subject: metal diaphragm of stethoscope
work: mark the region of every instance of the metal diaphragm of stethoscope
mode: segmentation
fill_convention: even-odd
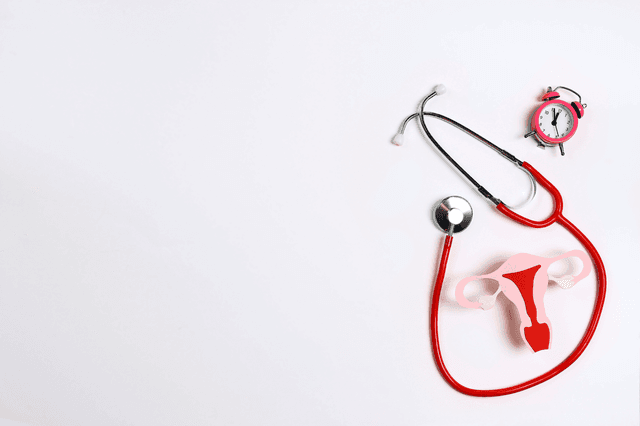
[[[446,198],[440,202],[434,210],[434,220],[438,226],[446,235],[431,303],[430,326],[431,341],[435,362],[443,377],[453,388],[467,395],[483,397],[501,396],[522,391],[542,383],[554,377],[574,363],[587,347],[595,331],[603,308],[606,291],[606,274],[603,262],[595,247],[577,227],[562,215],[563,200],[559,191],[531,165],[521,161],[511,154],[459,123],[441,114],[424,111],[427,101],[446,92],[444,85],[437,85],[434,90],[422,100],[417,112],[408,116],[402,123],[398,132],[392,141],[395,145],[403,145],[404,132],[408,122],[416,117],[424,135],[448,162],[456,168],[478,191],[483,196],[496,205],[498,211],[518,223],[533,228],[544,228],[556,223],[560,224],[580,242],[588,253],[596,271],[598,286],[594,309],[585,333],[578,345],[564,361],[546,373],[517,385],[499,389],[483,390],[473,389],[462,385],[453,378],[446,368],[440,349],[438,333],[438,314],[439,302],[449,254],[453,239],[453,234],[463,230],[470,224],[473,213],[471,206],[464,198],[455,196]],[[544,220],[537,221],[526,218],[514,212],[515,207],[508,206],[482,186],[453,159],[441,146],[429,131],[425,122],[425,117],[434,117],[454,126],[488,146],[522,170],[529,176],[532,187],[527,203],[535,197],[537,182],[552,195],[554,202],[553,212]]]
[[[433,212],[433,217],[434,221],[439,228],[448,235],[460,232],[467,228],[470,224],[473,217],[473,210],[469,202],[462,197],[456,196],[451,196],[442,200],[436,207]]]

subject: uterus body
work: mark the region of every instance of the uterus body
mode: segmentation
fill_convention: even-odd
[[[582,260],[583,267],[579,274],[575,276],[567,275],[553,279],[562,289],[568,289],[591,273],[592,266],[589,257],[583,252],[579,250],[574,250],[552,258],[547,258],[524,253],[514,255],[508,259],[495,271],[488,274],[468,277],[462,280],[457,284],[455,294],[457,302],[463,307],[489,309],[494,305],[497,295],[501,292],[516,306],[521,320],[520,333],[527,346],[534,352],[549,349],[551,338],[551,325],[545,311],[543,300],[549,283],[548,269],[551,264],[562,259],[570,257],[577,257]],[[464,288],[468,283],[481,279],[489,279],[496,280],[499,285],[498,289],[494,294],[481,296],[476,303],[469,300],[464,296]]]

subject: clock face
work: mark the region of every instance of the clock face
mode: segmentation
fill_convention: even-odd
[[[553,143],[563,142],[574,134],[576,126],[576,116],[571,109],[571,107],[557,101],[550,101],[543,105],[534,119],[538,133],[545,141]]]

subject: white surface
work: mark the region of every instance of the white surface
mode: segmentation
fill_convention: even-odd
[[[464,217],[463,213],[459,210],[454,208],[448,212],[447,217],[450,223],[456,225],[462,222],[462,221]]]
[[[639,331],[638,133],[640,42],[637,20],[640,4],[634,1],[444,2],[306,2],[104,1],[2,2],[0,10],[0,417],[33,425],[377,425],[638,424]],[[559,378],[523,393],[495,399],[475,399],[455,393],[438,375],[428,342],[427,309],[443,235],[430,220],[430,208],[446,195],[462,195],[474,205],[474,224],[455,238],[442,306],[441,330],[444,355],[454,376],[468,386],[487,387],[511,384],[544,372],[564,358],[579,340],[590,314],[596,290],[593,275],[567,291],[551,286],[544,302],[553,327],[552,351],[533,355],[519,341],[513,308],[500,296],[494,309],[470,311],[456,307],[451,290],[459,278],[480,273],[517,252],[551,256],[580,246],[559,226],[532,232],[499,216],[422,139],[411,122],[402,149],[389,143],[401,121],[437,83],[447,84],[447,93],[430,101],[429,108],[451,116],[533,165],[558,186],[565,198],[565,213],[597,246],[607,266],[609,290],[599,329],[584,356]],[[521,136],[545,86],[566,85],[580,92],[588,106],[563,159],[557,150],[541,150]],[[458,131],[435,121],[432,132],[488,188],[509,204],[526,197],[527,177]],[[527,214],[542,218],[550,208],[551,199],[543,191]],[[634,212],[630,221],[613,221],[617,211]],[[566,263],[552,274],[561,275],[577,265]]]

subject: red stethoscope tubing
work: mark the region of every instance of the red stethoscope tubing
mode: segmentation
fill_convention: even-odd
[[[438,334],[438,314],[439,302],[448,259],[453,238],[449,235],[446,237],[432,298],[430,320],[430,330],[432,347],[436,364],[443,378],[456,390],[467,395],[481,397],[490,397],[501,396],[516,393],[538,385],[554,377],[563,371],[576,361],[585,350],[593,336],[602,313],[606,291],[606,272],[601,258],[594,246],[580,230],[562,215],[562,198],[558,190],[532,166],[525,162],[523,165],[534,177],[554,198],[554,211],[548,218],[542,221],[533,221],[515,213],[502,204],[497,205],[497,209],[510,218],[526,226],[537,228],[545,227],[557,222],[577,238],[588,252],[593,262],[597,274],[598,288],[593,312],[585,333],[578,345],[568,357],[551,370],[537,377],[514,386],[499,389],[481,390],[469,388],[462,385],[453,378],[446,367],[441,353]]]

